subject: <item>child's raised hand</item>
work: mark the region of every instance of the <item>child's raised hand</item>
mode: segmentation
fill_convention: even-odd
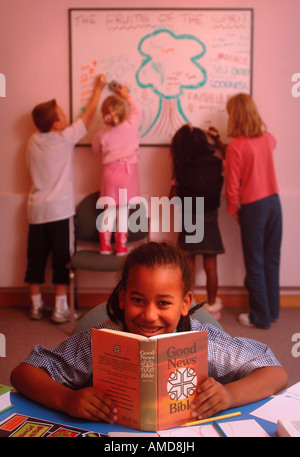
[[[70,390],[66,396],[65,401],[64,409],[69,415],[95,421],[105,421],[109,423],[115,423],[117,419],[117,410],[113,403],[108,396],[99,390],[93,387],[88,387],[78,390]]]
[[[208,136],[214,140],[218,139],[220,135],[219,136],[219,131],[214,127],[212,126],[208,128],[207,132]]]
[[[101,74],[96,77],[95,85],[95,89],[98,89],[103,90],[107,82],[107,78],[105,74]]]
[[[226,386],[224,386],[210,377],[203,381],[197,388],[197,392],[198,394],[191,405],[191,407],[193,410],[191,414],[196,420],[200,420],[211,416],[221,410],[224,410],[229,408],[231,404],[231,396],[229,392],[226,388]]]
[[[118,95],[126,100],[129,98],[129,91],[127,87],[123,85],[120,85],[117,89],[117,91]]]

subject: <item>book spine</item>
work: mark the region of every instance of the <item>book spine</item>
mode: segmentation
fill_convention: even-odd
[[[155,431],[157,428],[157,397],[158,393],[157,388],[157,342],[154,340],[149,340],[145,341],[140,341],[140,415],[140,429],[146,431]]]

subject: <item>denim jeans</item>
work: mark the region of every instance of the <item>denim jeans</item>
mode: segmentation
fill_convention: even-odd
[[[280,253],[282,233],[282,216],[280,200],[278,195],[276,194],[248,204],[241,205],[240,218],[242,244],[246,271],[245,286],[249,293],[250,320],[255,326],[266,329],[270,327],[272,321],[278,319],[279,315],[280,299],[279,279]]]

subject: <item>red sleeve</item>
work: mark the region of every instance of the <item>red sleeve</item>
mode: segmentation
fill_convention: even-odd
[[[239,205],[239,199],[241,176],[241,160],[239,152],[237,148],[229,142],[226,152],[225,171],[225,194],[227,202],[227,212],[230,214],[234,214],[238,211]]]

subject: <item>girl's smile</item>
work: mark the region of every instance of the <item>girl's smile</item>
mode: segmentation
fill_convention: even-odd
[[[119,296],[119,302],[120,308],[124,310],[124,315],[125,323],[129,332],[143,335],[149,337],[166,333],[172,333],[176,328],[181,316],[187,315],[192,299],[192,293],[188,292],[184,297],[181,270],[176,266],[170,265],[158,266],[151,268],[139,265],[131,268],[127,282],[126,290],[121,290]]]

